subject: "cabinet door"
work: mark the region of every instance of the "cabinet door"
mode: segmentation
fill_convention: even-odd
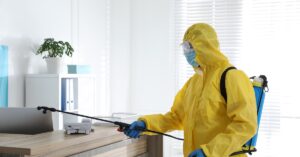
[[[31,107],[44,106],[53,107],[57,109],[61,109],[60,106],[60,88],[59,86],[60,82],[58,77],[37,77],[33,76],[35,77],[26,77],[26,101],[25,106],[27,107]],[[57,113],[52,113],[52,116],[54,129],[62,128],[61,119],[60,121],[61,114]]]
[[[58,108],[60,105],[59,97],[60,93],[59,86],[59,82],[58,78],[54,77],[29,77],[27,78],[26,79],[26,106],[28,107],[47,106]]]

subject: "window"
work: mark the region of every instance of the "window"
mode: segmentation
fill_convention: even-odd
[[[299,59],[297,55],[300,51],[296,38],[300,36],[300,1],[294,0],[174,0],[173,6],[174,10],[173,24],[175,37],[173,37],[175,50],[177,89],[181,87],[190,76],[194,73],[192,68],[185,62],[180,45],[185,31],[192,23],[204,22],[213,25],[217,32],[220,42],[221,50],[237,68],[241,69],[246,72],[249,76],[264,74],[268,77],[270,90],[266,96],[259,132],[256,156],[268,157],[294,155],[297,153],[296,142],[300,140],[296,133],[300,131],[300,127],[296,124],[300,124],[300,107],[297,98],[299,95],[298,89],[300,88],[299,75],[295,67],[300,67]],[[178,147],[179,143],[173,145],[174,148]],[[284,144],[288,146],[281,146]]]
[[[268,75],[270,91],[266,96],[266,100],[263,112],[258,140],[258,149],[257,156],[287,156],[297,154],[296,150],[297,142],[300,138],[297,135],[300,129],[298,125],[300,121],[300,108],[297,101],[298,93],[297,89],[300,87],[299,79],[299,75],[295,70],[300,64],[297,60],[297,53],[300,49],[297,45],[297,38],[300,34],[299,28],[300,26],[300,2],[295,0],[249,0],[244,2],[243,25],[243,33],[244,35],[242,60],[240,66],[250,74],[260,73]],[[287,146],[282,146],[283,142]]]

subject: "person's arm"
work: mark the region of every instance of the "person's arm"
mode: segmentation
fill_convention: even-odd
[[[160,114],[146,115],[139,118],[139,120],[141,120],[145,122],[147,130],[148,129],[153,130],[161,132],[166,132],[174,130],[182,130],[183,128],[184,109],[183,104],[184,96],[187,88],[191,79],[188,80],[183,87],[177,94],[174,100],[173,105],[171,108],[171,110],[165,114]],[[146,132],[143,134],[152,134]]]
[[[254,92],[253,88],[249,79],[242,71],[238,70],[232,70],[227,73],[226,79],[227,103],[226,105],[227,109],[227,116],[233,121],[228,125],[224,131],[220,133],[208,143],[204,145],[200,146],[204,152],[207,157],[228,156],[232,153],[237,151],[241,149],[242,145],[244,145],[248,140],[254,136],[257,130],[257,117],[256,104]]]

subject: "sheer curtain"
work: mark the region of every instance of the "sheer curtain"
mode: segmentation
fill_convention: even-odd
[[[187,79],[193,74],[193,70],[186,62],[179,44],[181,43],[184,32],[192,23],[204,22],[213,25],[217,32],[220,42],[221,50],[237,68],[241,69],[246,72],[249,76],[264,74],[268,77],[270,91],[267,93],[262,116],[257,146],[258,150],[255,156],[267,157],[296,155],[297,146],[297,142],[300,138],[296,133],[300,131],[300,106],[297,100],[300,84],[298,81],[300,76],[297,72],[296,67],[300,67],[300,63],[297,57],[300,50],[296,38],[300,36],[300,1],[294,0],[174,0],[172,5],[174,10],[172,27],[174,27],[174,32],[173,43],[176,61],[176,79],[178,89],[182,86]],[[179,149],[181,148],[181,143],[173,144],[174,149],[178,149],[172,156],[181,156]]]

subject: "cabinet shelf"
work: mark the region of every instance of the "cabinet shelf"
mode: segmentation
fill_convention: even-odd
[[[95,79],[94,75],[84,74],[30,74],[25,77],[26,102],[25,103],[25,107],[31,107],[44,106],[53,107],[60,110],[64,110],[70,112],[76,112],[82,114],[94,115],[95,101]],[[60,113],[53,113],[53,122],[55,130],[59,129],[63,129],[63,123],[71,121],[80,121],[81,118],[74,116],[64,116]],[[65,80],[72,80],[72,88],[66,87]]]

